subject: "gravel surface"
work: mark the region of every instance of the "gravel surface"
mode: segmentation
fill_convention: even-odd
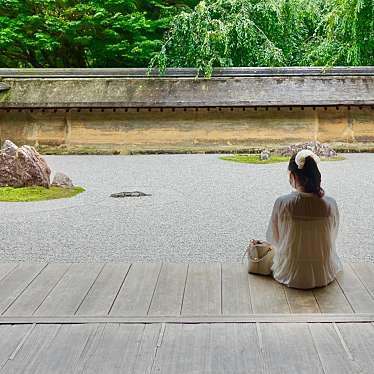
[[[85,187],[88,191],[71,199],[29,203],[0,203],[1,214],[0,218],[1,236],[0,261],[94,262],[99,261],[190,262],[239,261],[250,238],[263,238],[265,233],[273,203],[277,196],[290,191],[287,178],[286,163],[263,165],[242,164],[220,160],[218,155],[146,155],[142,156],[51,156],[45,157],[53,172],[60,171],[69,175],[75,184]],[[341,226],[337,245],[340,256],[346,260],[374,261],[374,214],[373,210],[374,194],[374,154],[350,154],[345,161],[321,163],[321,170],[326,193],[337,199],[341,215]],[[111,193],[134,190],[153,194],[151,196],[117,199],[108,197]]]

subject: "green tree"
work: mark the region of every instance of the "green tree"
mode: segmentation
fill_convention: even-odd
[[[167,66],[184,67],[195,67],[206,75],[210,75],[214,66],[274,66],[295,65],[299,63],[304,41],[312,36],[318,21],[316,15],[319,9],[318,3],[305,0],[270,0],[266,1],[258,0],[206,0],[199,3],[193,11],[185,11],[175,16],[160,52],[151,60],[151,66],[156,65],[163,71]]]
[[[180,9],[186,6],[186,2],[173,3],[161,0],[144,1],[136,0],[85,0],[81,1],[73,0],[0,0],[0,67],[138,67],[147,66],[150,59],[161,46],[162,35],[168,28],[172,17]]]
[[[317,65],[321,66],[344,65],[374,65],[374,0],[203,0],[192,10],[187,10],[175,16],[163,42],[160,52],[153,56],[149,67],[158,66],[162,73],[166,67],[194,67],[206,76],[210,76],[214,67],[247,66],[294,66]]]
[[[159,67],[163,72],[166,67],[195,67],[207,76],[211,75],[213,67],[237,66],[374,65],[374,0],[203,0],[108,0],[0,0],[0,67]]]
[[[326,0],[324,10],[319,25],[316,29],[314,38],[309,41],[304,60],[306,64],[331,66],[336,65],[347,65],[360,66],[374,65],[374,0]]]

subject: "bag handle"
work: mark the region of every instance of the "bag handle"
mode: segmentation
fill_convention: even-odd
[[[250,261],[256,263],[260,262],[261,261],[267,257],[267,256],[271,254],[271,249],[269,249],[266,254],[262,257],[257,259],[258,260],[255,260],[251,258]]]
[[[259,241],[251,238],[250,243],[246,249],[242,257],[241,263],[243,263],[245,255],[249,255],[249,251],[252,247],[252,246],[260,243],[255,243]],[[251,258],[251,262],[257,263],[261,261],[267,256],[271,253],[272,249],[272,246],[270,246],[270,248],[266,253],[265,255],[260,258],[256,260],[255,260]]]
[[[256,241],[255,239],[251,239],[250,242],[245,251],[243,254],[241,262],[243,265],[244,258],[249,252],[250,248],[254,245]]]

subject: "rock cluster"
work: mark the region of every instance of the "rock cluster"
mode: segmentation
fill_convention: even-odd
[[[10,141],[6,140],[0,152],[0,186],[2,187],[6,186],[17,187],[41,186],[44,187],[49,188],[50,184],[50,177],[51,171],[46,162],[33,147],[25,145],[18,147]]]
[[[289,157],[303,149],[308,149],[316,154],[321,157],[334,157],[338,154],[334,151],[328,143],[321,143],[317,141],[312,141],[310,142],[293,144],[289,146],[282,148],[276,150],[275,153],[281,155],[285,156],[289,156]]]

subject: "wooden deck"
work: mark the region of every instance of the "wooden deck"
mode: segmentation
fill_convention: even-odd
[[[335,282],[327,287],[310,291],[304,291],[286,288],[267,277],[246,274],[246,265],[213,263],[209,264],[41,264],[0,264],[0,374],[21,373],[174,373],[340,373],[374,373],[374,264],[345,264],[344,270]]]

